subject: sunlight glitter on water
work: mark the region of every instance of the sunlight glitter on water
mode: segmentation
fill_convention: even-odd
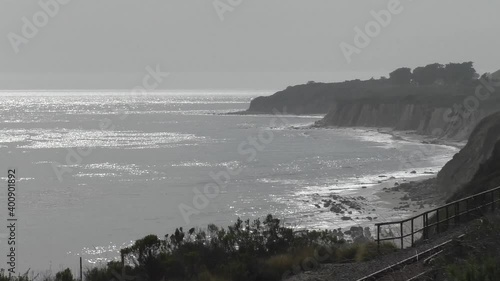
[[[191,134],[187,134],[167,132],[158,132],[148,133],[136,131],[117,131],[95,130],[89,130],[73,129],[75,130],[61,129],[52,130],[44,129],[40,129],[18,130],[15,129],[11,130],[3,130],[0,134],[0,143],[28,142],[29,144],[19,145],[18,148],[35,149],[58,148],[87,147],[85,148],[98,147],[118,148],[129,147],[151,148],[168,147],[176,144],[195,145],[209,141],[206,137],[202,137]]]

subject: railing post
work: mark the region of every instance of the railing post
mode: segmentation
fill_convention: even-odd
[[[466,209],[465,207],[466,211],[465,212],[466,216],[466,220],[470,217],[469,214],[469,203],[468,205],[469,199],[466,199],[465,201]]]
[[[403,235],[404,237],[403,232],[403,222],[400,223],[400,228],[401,244],[401,249],[404,249],[404,244]]]
[[[80,255],[79,263],[80,261],[79,265],[81,266],[79,266],[80,274],[80,281],[83,281],[82,261],[82,257]]]
[[[495,209],[495,191],[493,191],[491,193],[491,197],[492,201],[491,203],[492,207],[491,208],[493,212]]]
[[[482,199],[482,203],[481,203],[483,207],[481,208],[482,210],[482,214],[485,214],[486,213],[488,208],[487,207],[486,199],[487,197],[486,195],[488,194],[484,193],[483,192]]]
[[[427,236],[427,221],[425,219],[425,214],[423,214],[422,217],[423,226],[422,229],[422,238],[425,240]]]
[[[411,222],[411,247],[414,247],[414,220],[412,217]]]
[[[377,225],[377,249],[379,253],[380,251],[380,225]]]
[[[455,223],[458,224],[459,224],[460,220],[460,202],[456,202],[458,203],[455,203]]]
[[[448,229],[450,224],[449,219],[449,210],[448,212],[449,207],[447,204],[445,212],[446,220],[446,227],[445,231],[446,230]]]
[[[427,211],[424,215],[424,238],[425,240],[429,238],[429,235],[428,230],[429,232],[428,225],[428,215]]]
[[[439,227],[440,220],[439,213],[440,209],[437,209],[436,214],[436,221],[437,219],[436,226],[436,232],[438,233],[440,232]]]

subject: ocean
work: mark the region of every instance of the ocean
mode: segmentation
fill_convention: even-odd
[[[8,213],[7,191],[8,169],[15,169],[17,177],[15,199],[17,270],[23,272],[30,268],[36,272],[50,269],[54,272],[67,267],[77,272],[79,256],[83,257],[85,267],[117,259],[119,249],[148,234],[166,235],[178,228],[205,227],[211,223],[223,226],[229,225],[239,217],[252,219],[272,214],[294,228],[329,229],[347,226],[354,223],[342,221],[338,215],[315,205],[332,194],[355,195],[365,185],[368,200],[376,200],[369,192],[380,180],[380,176],[412,177],[408,167],[402,165],[412,158],[411,168],[419,173],[436,173],[458,150],[449,146],[425,144],[394,138],[371,129],[351,128],[318,129],[309,127],[323,116],[228,115],[224,113],[245,110],[253,97],[272,94],[272,91],[175,91],[136,95],[124,92],[1,92],[0,97],[0,157],[1,161],[0,216],[1,225],[7,225]],[[6,226],[0,229],[0,252],[6,253],[9,246]],[[431,147],[432,156],[414,159],[414,153]],[[2,254],[0,258],[0,268],[6,268],[7,256]],[[384,219],[392,219],[389,211],[377,217]]]

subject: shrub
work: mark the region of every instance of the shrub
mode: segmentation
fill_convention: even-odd
[[[158,281],[163,279],[197,281],[227,281],[231,280],[246,281],[271,281],[282,280],[284,276],[315,269],[320,263],[337,262],[352,262],[356,260],[368,260],[376,255],[371,245],[363,247],[358,244],[346,244],[344,240],[339,240],[338,232],[328,230],[316,231],[295,231],[291,228],[285,227],[280,220],[269,215],[263,220],[257,219],[252,222],[249,220],[243,221],[239,219],[232,225],[224,229],[210,224],[206,230],[192,228],[186,231],[182,228],[176,229],[174,233],[160,238],[155,235],[150,235],[138,240],[131,246],[120,250],[126,266],[119,262],[109,262],[106,266],[87,269],[83,276],[86,281],[106,281],[118,279]],[[66,269],[57,273],[55,278],[47,278],[43,281],[74,281],[70,270]],[[10,280],[0,270],[0,281],[30,281],[26,276],[15,277]]]
[[[16,276],[9,277],[9,274],[5,272],[5,271],[2,267],[0,270],[0,281],[28,281],[30,280],[29,276],[28,278],[29,270],[25,273],[23,275],[19,274],[20,275]]]
[[[498,266],[498,261],[494,258],[487,258],[482,261],[478,261],[473,259],[468,260],[465,264],[453,264],[448,266],[447,269],[448,275],[451,280],[460,281],[493,281],[500,280],[500,269]]]
[[[64,270],[56,273],[56,276],[55,280],[58,281],[72,281],[74,280],[73,277],[71,270],[68,268]]]
[[[378,256],[387,254],[393,252],[397,251],[397,247],[392,243],[381,243],[379,248],[376,242],[369,242],[364,244],[360,244],[358,248],[357,247],[357,251],[355,259],[358,262],[362,262],[371,260],[377,257]]]
[[[301,264],[299,263],[295,263],[295,260],[293,256],[289,254],[283,254],[271,257],[265,261],[265,264],[270,268],[277,272],[281,272],[282,273],[293,268],[296,264]]]
[[[228,279],[226,279],[219,277],[215,276],[206,270],[205,270],[198,274],[197,281],[228,281]]]
[[[91,269],[87,269],[84,273],[84,276],[85,280],[100,281],[108,281],[115,277],[112,274],[108,273],[108,272],[107,268],[101,268],[95,267]]]
[[[150,235],[138,240],[130,247],[121,250],[122,254],[127,260],[135,260],[137,264],[135,271],[140,272],[147,272],[149,279],[156,280],[164,276],[186,280],[204,278],[209,278],[206,272],[227,278],[231,280],[263,280],[269,278],[290,268],[291,263],[300,265],[303,260],[314,255],[314,249],[319,245],[333,245],[344,242],[338,240],[332,231],[306,231],[296,232],[292,229],[283,226],[280,220],[269,214],[262,222],[259,218],[252,222],[249,220],[243,221],[239,219],[232,225],[226,228],[221,228],[210,224],[206,230],[197,230],[193,228],[186,232],[181,228],[176,229],[172,235],[166,235],[163,240],[154,235]]]
[[[356,256],[359,248],[359,244],[352,244],[350,245],[346,245],[342,247],[337,250],[336,258],[336,262],[343,263],[348,263],[353,262],[356,260]]]

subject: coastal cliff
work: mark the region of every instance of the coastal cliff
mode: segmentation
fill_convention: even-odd
[[[500,113],[496,113],[483,119],[472,132],[466,146],[458,153],[442,168],[437,177],[437,182],[442,191],[449,193],[459,192],[453,197],[459,197],[476,193],[500,185]]]
[[[323,118],[315,123],[315,127],[364,127],[391,128],[397,130],[411,130],[419,134],[452,140],[461,141],[466,140],[477,124],[485,117],[500,110],[500,88],[490,88],[490,92],[483,91],[478,94],[477,85],[461,86],[441,86],[389,85],[380,81],[360,81],[356,82],[333,83],[329,84],[317,83],[295,86],[267,97],[258,97],[252,101],[246,113],[258,113],[271,114],[275,111],[291,114],[326,114]]]
[[[485,117],[500,110],[500,71],[490,75],[485,74],[480,79],[472,78],[452,81],[440,78],[448,75],[442,75],[451,64],[444,67],[437,64],[425,66],[431,70],[435,68],[436,72],[430,72],[426,76],[434,77],[428,81],[419,80],[417,68],[413,73],[406,69],[408,76],[402,81],[398,81],[398,76],[393,74],[405,69],[396,70],[391,74],[391,78],[372,79],[367,81],[355,80],[336,83],[320,83],[312,82],[302,85],[292,86],[271,96],[254,98],[251,102],[249,109],[244,114],[273,114],[277,112],[289,114],[327,114],[323,119],[315,123],[315,127],[364,127],[391,128],[397,130],[410,130],[420,134],[450,140],[465,141],[477,124]],[[470,72],[476,72],[469,63]]]
[[[246,113],[257,113],[272,114],[276,111],[291,114],[326,114],[323,118],[315,123],[314,127],[364,127],[387,128],[414,131],[419,134],[450,140],[459,141],[466,140],[474,128],[483,118],[500,110],[500,90],[498,82],[485,86],[481,82],[477,81],[468,85],[430,85],[426,86],[408,85],[391,85],[384,81],[377,80],[371,81],[353,81],[329,84],[319,83],[313,83],[291,87],[268,97],[258,97],[252,101]]]
[[[457,96],[466,96],[474,93],[474,85],[428,85],[418,86],[410,84],[404,85],[395,85],[386,80],[369,80],[365,81],[355,80],[336,83],[320,83],[310,82],[307,84],[291,86],[270,96],[264,96],[258,97],[252,100],[248,109],[245,113],[269,114],[273,114],[275,110],[283,112],[285,108],[287,113],[300,115],[303,114],[325,114],[329,112],[335,104],[340,102],[383,101],[399,102],[404,101],[411,101],[422,102],[426,100],[437,103],[444,103],[446,101],[455,101]]]
[[[394,102],[383,101],[379,103],[360,101],[351,101],[335,102],[330,111],[323,119],[315,123],[315,126],[320,127],[334,126],[343,127],[368,127],[391,128],[396,130],[409,131],[414,131],[419,134],[459,141],[466,139],[480,120],[498,109],[488,104],[470,112],[462,111],[453,111],[451,106],[461,100],[457,99],[457,101],[451,103],[448,107],[444,105],[435,103],[421,103],[408,101]]]
[[[452,201],[485,191],[493,188],[500,187],[500,141],[497,141],[492,152],[490,157],[484,163],[479,166],[479,168],[474,176],[471,181],[458,190],[449,200]]]

